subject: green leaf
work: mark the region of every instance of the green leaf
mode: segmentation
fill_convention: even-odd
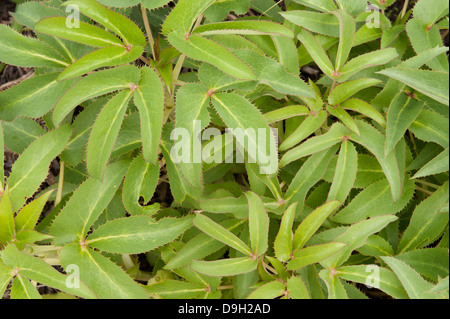
[[[341,203],[344,203],[351,190],[353,187],[356,177],[357,170],[358,164],[358,159],[356,150],[352,143],[348,141],[344,141],[341,146],[339,155],[333,180],[330,191],[329,190],[327,201],[337,200]]]
[[[59,124],[76,106],[89,99],[113,92],[117,90],[129,89],[139,83],[140,73],[137,67],[129,65],[119,67],[95,72],[84,77],[80,80],[65,93],[55,106],[52,117],[55,126]]]
[[[277,122],[294,117],[299,116],[306,115],[310,113],[310,111],[307,107],[300,105],[291,105],[285,107],[268,112],[264,114],[264,116],[268,123],[271,124]]]
[[[180,0],[165,20],[162,29],[162,33],[165,35],[174,30],[176,30],[182,33],[189,33],[195,22],[200,15],[210,6],[216,1],[214,0],[202,0],[196,1],[184,0]]]
[[[292,259],[288,262],[287,267],[288,270],[297,270],[302,268],[308,265],[314,264],[320,262],[343,249],[348,244],[337,242],[329,243],[311,246],[295,251]]]
[[[73,288],[66,284],[71,280],[68,276],[62,274],[44,261],[30,255],[20,252],[14,245],[10,245],[1,252],[2,261],[7,265],[16,269],[19,275],[23,276],[47,286],[84,298],[91,299],[95,299],[96,295],[82,282],[79,283],[79,288]]]
[[[249,210],[249,228],[251,245],[254,255],[258,257],[266,252],[268,248],[269,218],[267,214],[266,210],[260,197],[252,192],[246,192],[245,195],[247,197]]]
[[[398,259],[403,261],[417,271],[421,275],[425,278],[434,282],[438,282],[440,278],[448,277],[449,269],[449,254],[447,248],[438,248],[434,247],[436,248],[418,249],[394,256]]]
[[[332,13],[337,17],[339,21],[340,39],[336,58],[335,65],[335,70],[339,72],[342,66],[346,63],[351,49],[352,49],[356,30],[356,26],[354,18],[343,10],[337,10]]]
[[[399,212],[410,202],[414,195],[414,181],[407,181],[405,184],[404,190],[401,197],[397,202],[393,202],[389,184],[385,178],[368,186],[364,189],[344,208],[333,217],[333,221],[345,224],[350,224],[361,221],[367,218],[377,216],[383,214],[395,214]]]
[[[15,226],[17,232],[25,230],[33,230],[35,227],[38,221],[42,211],[50,196],[54,192],[52,190],[43,194],[43,195],[29,203],[20,210],[17,214],[15,218]]]
[[[386,157],[394,149],[398,142],[404,135],[406,131],[412,123],[421,112],[425,102],[423,102],[413,99],[402,92],[400,92],[392,101],[389,107],[387,115],[386,136],[386,141],[384,151]]]
[[[155,222],[154,219],[148,216],[132,216],[125,218],[112,220],[101,226],[90,235],[86,241],[86,245],[107,252],[123,254],[137,254],[153,250],[161,246],[173,241],[192,226],[192,217],[177,218],[165,218]]]
[[[413,269],[405,263],[397,258],[385,256],[386,257],[381,257],[383,261],[387,263],[400,280],[408,295],[412,299],[441,299],[444,297],[439,295],[428,293],[429,290],[433,288],[433,284],[430,283],[425,280]]]
[[[76,243],[64,246],[60,253],[61,265],[67,270],[71,269],[69,265],[77,265],[79,269],[80,280],[88,285],[100,299],[149,299],[144,289],[134,281],[116,264],[106,257],[88,247],[82,247]]]
[[[394,255],[394,252],[392,247],[383,237],[376,235],[371,235],[367,240],[363,247],[358,248],[358,252],[359,252],[364,255],[369,256],[375,256],[375,257],[387,255],[390,256]]]
[[[11,174],[8,179],[9,190],[10,192],[13,210],[15,212],[22,207],[28,197],[31,197],[48,175],[48,171],[51,161],[61,153],[68,141],[72,132],[72,128],[68,125],[63,125],[59,128],[51,131],[34,141],[21,155],[18,160],[14,163]]]
[[[336,10],[336,6],[334,1],[332,0],[293,0],[293,1],[311,8],[324,12],[328,12]]]
[[[449,14],[449,6],[448,1],[442,0],[436,0],[431,7],[426,0],[420,0],[415,4],[413,13],[415,18],[419,18],[424,22],[429,25],[436,23],[439,19]]]
[[[122,91],[112,98],[103,108],[96,120],[92,129],[87,147],[87,158],[86,160],[88,173],[93,177],[102,180],[107,165],[123,120],[129,102],[133,91]]]
[[[384,117],[378,110],[368,103],[362,100],[354,98],[346,100],[342,104],[341,102],[341,107],[348,110],[355,111],[364,115],[372,119],[378,123],[382,126],[386,126],[386,120]]]
[[[374,265],[352,265],[350,266],[344,266],[336,269],[337,275],[340,278],[346,280],[363,284],[369,284],[373,287],[379,289],[397,299],[408,299],[408,295],[396,275],[391,271],[385,268]]]
[[[274,246],[275,256],[282,262],[289,260],[292,254],[293,250],[293,234],[292,229],[294,221],[296,210],[298,206],[298,203],[295,203],[290,206],[286,210],[283,215],[279,230],[274,242]]]
[[[66,17],[51,17],[39,21],[35,26],[35,30],[42,33],[85,44],[96,47],[117,46],[124,46],[123,42],[110,33],[90,24],[83,22],[79,22],[79,26],[75,27],[68,27]]]
[[[391,152],[386,156],[384,156],[384,148],[385,138],[378,130],[363,121],[357,120],[357,122],[360,132],[360,136],[353,134],[350,137],[351,140],[362,145],[375,155],[380,164],[387,179],[391,187],[391,192],[394,202],[398,201],[401,196],[403,188],[402,176],[401,175],[395,152]]]
[[[337,17],[332,14],[320,13],[304,10],[293,10],[289,11],[280,13],[284,18],[293,23],[312,32],[338,38],[340,34],[339,29],[339,21]]]
[[[162,132],[164,112],[164,90],[161,81],[155,71],[148,67],[143,67],[141,70],[141,79],[139,83],[139,87],[135,90],[134,101],[139,111],[140,117],[143,152],[144,157],[147,162],[154,164],[157,162],[158,150]]]
[[[282,143],[279,148],[280,151],[284,151],[289,149],[293,147],[318,130],[324,123],[327,119],[328,116],[326,112],[322,110],[318,113],[308,115],[302,122],[295,131],[290,134]]]
[[[410,127],[410,129],[415,136],[423,141],[432,142],[436,143],[440,145],[444,148],[449,148],[449,126],[448,119],[431,110],[423,109],[419,115],[413,122]]]
[[[217,23],[205,24],[200,26],[193,30],[194,34],[206,35],[227,34],[254,35],[278,35],[290,38],[294,38],[293,32],[288,28],[282,25],[269,21],[265,21],[251,20],[247,21],[243,20],[236,20],[234,21],[230,21]]]
[[[257,268],[257,259],[252,259],[248,257],[240,257],[236,258],[223,259],[215,261],[201,261],[193,260],[191,266],[194,270],[200,273],[210,276],[218,277],[233,276],[250,272]]]
[[[143,46],[135,46],[130,49],[122,47],[111,46],[109,47],[101,48],[84,56],[73,63],[62,72],[60,74],[57,79],[59,81],[77,77],[85,74],[93,70],[103,67],[107,67],[126,64],[139,58],[143,52]]]
[[[349,298],[346,291],[344,286],[339,277],[332,273],[332,270],[328,269],[324,269],[319,272],[319,277],[324,281],[328,291],[328,299],[349,299]]]
[[[153,164],[146,162],[141,155],[134,159],[128,170],[124,180],[122,197],[124,206],[128,213],[132,215],[150,215],[155,213],[156,211],[153,205],[147,206],[139,204],[140,197],[143,197],[144,203],[148,203],[152,198],[157,186],[159,178],[159,167]]]
[[[288,279],[286,288],[289,293],[289,296],[293,299],[311,299],[310,294],[305,284],[301,278],[296,276],[293,276]]]
[[[344,126],[338,122],[334,123],[327,133],[310,138],[300,145],[292,149],[285,153],[280,162],[280,166],[283,167],[292,162],[306,156],[328,149],[342,141],[344,137],[352,133]]]
[[[304,219],[295,231],[293,239],[293,250],[295,251],[303,248],[308,241],[316,232],[325,221],[341,204],[339,201],[333,200],[317,208]]]
[[[163,268],[170,270],[180,268],[180,267],[191,263],[192,260],[199,259],[206,257],[219,250],[225,246],[223,243],[211,237],[204,233],[201,233],[196,236],[187,242],[167,263]],[[243,221],[232,219],[228,219],[221,222],[222,226],[235,235],[239,232],[242,228]]]
[[[432,175],[438,174],[444,172],[448,172],[449,170],[449,148],[448,148],[444,150],[444,151],[434,158],[420,169],[411,179],[415,179]]]
[[[33,284],[27,279],[22,277],[23,276],[17,275],[19,276],[16,276],[11,287],[11,294],[10,292],[11,299],[42,299],[42,297],[38,292]]]
[[[364,89],[369,88],[378,84],[382,82],[376,79],[370,78],[362,78],[360,79],[354,80],[342,83],[335,88],[330,94],[328,98],[328,102],[332,105],[337,105],[343,102],[351,97],[360,91]]]
[[[362,246],[363,246],[369,236],[380,231],[392,222],[398,219],[396,216],[390,215],[382,215],[384,216],[379,216],[362,221],[352,225],[341,235],[336,237],[333,241],[343,243],[348,245],[339,252],[329,257],[321,262],[322,265],[327,268],[336,268],[343,264],[350,256],[353,251]]]
[[[105,171],[104,177],[102,182],[94,178],[88,178],[73,194],[59,214],[55,219],[50,230],[50,234],[55,237],[55,244],[69,243],[75,240],[83,240],[91,227],[108,205],[120,185],[129,165],[129,161],[119,161],[109,165]]]
[[[385,65],[399,56],[395,48],[387,48],[385,49],[372,51],[358,56],[352,59],[340,68],[339,71],[340,75],[338,79],[342,82],[347,81],[349,78],[365,69],[376,66],[381,65]]]
[[[430,290],[427,292],[434,293],[448,291],[449,289],[449,276],[448,276],[443,279],[436,285]]]
[[[150,10],[158,8],[163,6],[170,2],[170,0],[139,0],[144,7]]]
[[[337,118],[348,128],[353,132],[358,135],[360,134],[359,129],[352,116],[351,116],[339,105],[334,106],[328,105],[327,104],[326,108],[328,112],[329,113]]]
[[[163,299],[190,299],[198,297],[206,292],[206,288],[186,281],[174,280],[169,279],[157,283],[146,286],[144,288],[148,294],[157,296]]]
[[[0,122],[0,154],[1,152],[3,159],[4,157],[5,143],[4,139],[4,135],[2,122]],[[4,166],[1,166],[0,169],[0,192],[3,192],[4,190]]]
[[[236,78],[244,80],[255,80],[256,76],[250,67],[244,63],[229,51],[225,48],[213,41],[205,38],[199,35],[194,34],[187,36],[177,31],[172,31],[167,38],[170,43],[179,51],[192,59],[208,63],[213,65],[224,72]]]
[[[201,214],[197,214],[193,221],[194,225],[202,231],[212,237],[239,251],[248,256],[253,256],[252,250],[240,239],[230,231],[213,221],[209,218]]]
[[[257,108],[242,96],[232,93],[217,93],[212,96],[212,100],[214,107],[220,116],[224,121],[228,128],[232,128],[231,133],[236,137],[237,143],[249,153],[249,157],[260,166],[261,173],[265,172],[269,174],[276,172],[278,167],[274,157],[277,153],[275,138],[266,120]]]
[[[7,186],[1,195],[0,202],[0,245],[10,242],[15,234],[14,215],[14,210],[13,212],[9,189]]]
[[[292,74],[286,71],[285,67],[281,64],[268,57],[266,57],[256,52],[249,50],[238,50],[234,52],[238,58],[239,58],[247,64],[252,66],[253,69],[257,76],[257,80],[264,84],[268,85],[278,92],[291,95],[304,96],[314,98],[315,94],[312,88],[307,85],[304,81],[300,79],[298,75]]]
[[[439,237],[448,222],[448,213],[440,213],[441,208],[449,201],[449,183],[447,182],[437,190],[429,197],[416,206],[415,210],[412,214],[410,222],[401,239],[399,244],[397,253],[399,254],[417,248],[423,247],[432,242]]]
[[[21,82],[7,90],[0,92],[0,119],[10,121],[14,119],[18,116],[37,118],[41,117],[51,110],[65,92],[75,84],[75,80],[60,81],[56,81],[57,73],[49,73],[36,76]],[[40,101],[39,105],[33,104],[36,100]]]
[[[63,3],[64,6],[75,5],[79,10],[83,14],[107,28],[117,34],[125,43],[134,46],[136,45],[143,46],[147,43],[144,35],[138,26],[133,22],[124,16],[107,8],[101,4],[94,0],[71,0]]]
[[[7,266],[2,263],[0,263],[0,294],[3,296],[11,280],[13,279],[14,275],[11,270]]]
[[[274,299],[284,294],[285,290],[285,286],[282,282],[278,281],[272,281],[261,286],[254,290],[247,298],[248,299]]]
[[[69,65],[64,61],[63,57],[53,50],[47,45],[38,39],[25,36],[16,32],[10,27],[4,24],[0,24],[0,32],[2,35],[2,40],[0,44],[0,61],[9,64],[24,67],[42,67],[61,68]]]
[[[365,0],[336,0],[336,2],[341,9],[354,16],[356,16],[365,11],[367,6],[367,1]]]
[[[440,32],[437,26],[428,25],[421,20],[417,18],[413,18],[408,21],[406,25],[406,31],[413,47],[414,51],[418,54],[430,49],[438,47],[444,47]],[[436,57],[429,59],[426,63],[432,70],[436,71],[445,72],[449,73],[449,64],[447,59],[446,54],[441,54]]]
[[[397,80],[414,89],[445,105],[449,106],[449,77],[448,73],[425,70],[417,70],[398,67],[376,72]]]
[[[306,49],[314,61],[323,72],[330,77],[332,77],[334,72],[334,67],[330,59],[325,51],[321,45],[315,37],[311,33],[306,30],[302,30],[298,33],[298,38]]]

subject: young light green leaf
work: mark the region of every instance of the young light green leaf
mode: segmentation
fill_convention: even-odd
[[[436,285],[431,289],[427,292],[433,293],[444,292],[449,290],[449,276],[448,276],[441,280],[440,280],[438,284]]]
[[[413,13],[415,18],[419,18],[424,22],[429,25],[436,23],[439,19],[449,14],[449,6],[448,1],[442,0],[437,0],[431,7],[426,0],[420,0],[415,4]]]
[[[143,155],[146,161],[150,163],[155,164],[157,160],[159,144],[161,138],[164,113],[164,90],[161,81],[155,71],[148,67],[143,67],[141,70],[141,79],[138,87],[135,91],[134,97],[134,101],[139,111],[141,124],[141,132],[143,151]]]
[[[10,268],[5,265],[2,263],[0,263],[0,294],[3,296],[10,282],[14,277],[14,275]]]
[[[392,101],[389,107],[387,115],[386,136],[386,141],[384,151],[385,157],[394,149],[398,142],[404,135],[406,131],[412,123],[421,112],[425,102],[418,101],[408,96],[401,91]]]
[[[442,295],[428,293],[429,290],[432,289],[433,285],[425,280],[413,269],[405,263],[397,258],[385,256],[380,258],[388,264],[388,265],[398,277],[406,291],[408,295],[411,299],[443,299]]]
[[[102,180],[107,165],[123,120],[129,102],[133,91],[122,91],[112,98],[102,109],[95,122],[90,135],[87,147],[87,158],[86,160],[88,173],[93,177]]]
[[[264,114],[264,116],[268,123],[270,124],[284,120],[290,118],[298,116],[306,115],[310,113],[310,111],[306,106],[298,105],[290,105],[292,106],[288,106],[278,109],[274,110]]]
[[[247,198],[249,210],[249,227],[251,247],[254,255],[258,257],[266,252],[268,248],[269,217],[268,216],[266,210],[260,197],[252,192],[246,192],[245,195]]]
[[[17,214],[15,218],[15,226],[17,232],[25,230],[33,230],[37,223],[42,211],[50,196],[54,192],[52,190],[43,194],[43,195],[29,203],[20,210]]]
[[[289,292],[289,296],[293,299],[311,299],[310,294],[304,282],[300,277],[296,276],[293,276],[288,279],[287,284],[287,291]]]
[[[85,242],[87,246],[112,253],[127,254],[137,254],[153,250],[174,240],[192,226],[192,216],[181,218],[165,218],[155,222],[154,219],[148,216],[133,216],[125,218],[112,220],[101,226],[92,233]]]
[[[143,287],[150,296],[157,296],[163,299],[190,299],[198,297],[205,293],[205,287],[199,285],[184,281],[167,279],[167,280]]]
[[[328,112],[329,113],[337,118],[349,129],[353,132],[358,135],[360,134],[359,129],[356,123],[351,115],[347,113],[347,111],[343,109],[340,105],[332,106],[327,104],[326,108]]]
[[[212,237],[239,251],[248,256],[253,256],[251,249],[240,239],[238,237],[222,226],[213,221],[209,218],[201,214],[197,214],[193,221],[194,225],[202,231]]]
[[[280,166],[283,167],[292,162],[306,156],[328,149],[342,141],[344,137],[350,135],[352,132],[343,125],[338,122],[336,122],[326,133],[310,138],[300,145],[292,149],[285,153],[280,162]]]
[[[447,118],[433,111],[424,108],[417,118],[413,122],[409,128],[416,137],[424,141],[436,143],[440,145],[444,148],[448,148],[450,143],[449,142],[449,124]]]
[[[357,169],[358,165],[358,159],[356,150],[352,143],[348,141],[344,141],[341,146],[341,147],[331,188],[328,194],[327,202],[334,200],[344,203],[352,188],[356,178]]]
[[[444,172],[448,172],[449,170],[449,148],[446,148],[444,151],[434,158],[420,169],[411,179],[415,179],[432,175],[438,174]]]
[[[0,202],[0,245],[10,242],[15,234],[14,213],[12,207],[11,199],[8,186],[6,188],[1,195]]]
[[[327,118],[327,112],[322,110],[319,113],[311,114],[305,118],[295,131],[290,134],[282,143],[279,148],[280,151],[284,151],[289,149],[293,147],[315,132],[323,125]]]
[[[75,80],[60,81],[56,81],[57,73],[47,73],[30,78],[14,86],[7,90],[0,92],[0,119],[7,121],[11,121],[18,116],[37,118],[41,117],[51,110],[65,92],[75,84]],[[34,102],[38,100],[40,101],[38,106]]]
[[[285,199],[288,204],[291,204],[298,201],[303,204],[309,190],[322,178],[333,155],[337,152],[338,147],[337,145],[326,150],[317,153],[308,158],[296,174],[285,194]]]
[[[19,275],[18,274],[15,278],[11,287],[11,294],[10,292],[11,299],[42,299],[42,297],[39,293],[34,285],[27,279]]]
[[[89,178],[76,190],[55,219],[50,230],[50,234],[55,237],[55,244],[69,243],[77,239],[83,241],[90,228],[108,205],[120,185],[129,165],[129,160],[123,160],[111,164],[106,168],[103,180],[102,182],[94,178]]]
[[[290,206],[286,210],[283,215],[279,231],[275,239],[274,243],[274,247],[275,255],[277,259],[283,262],[287,261],[291,257],[293,250],[293,234],[292,229],[298,204],[299,203],[295,203]]]
[[[127,45],[138,46],[143,46],[147,43],[144,35],[138,26],[133,22],[121,14],[111,10],[94,0],[71,0],[63,3],[64,6],[69,6],[74,5],[83,14],[117,34]]]
[[[153,164],[146,162],[141,155],[134,159],[128,170],[124,180],[122,197],[124,206],[130,215],[150,215],[156,212],[155,208],[152,206],[143,206],[139,204],[140,197],[143,197],[145,203],[149,202],[152,198],[159,180],[159,167]]]
[[[311,33],[306,30],[302,29],[298,35],[298,38],[306,49],[314,61],[323,72],[330,77],[332,77],[334,72],[334,67],[326,52],[318,41]]]
[[[338,200],[333,200],[323,205],[316,209],[305,218],[295,231],[293,239],[293,250],[295,251],[303,248],[308,241],[325,221],[341,204]]]
[[[319,272],[319,277],[324,281],[328,291],[328,299],[349,299],[349,298],[346,291],[344,286],[339,277],[332,273],[332,270],[328,269],[324,269]]]
[[[401,198],[397,202],[393,202],[389,184],[386,179],[382,179],[368,186],[363,190],[344,208],[333,217],[333,221],[345,224],[350,224],[361,221],[367,218],[377,216],[383,214],[395,214],[402,210],[411,200],[414,195],[414,181],[406,181]]]
[[[72,265],[76,265],[79,267],[80,281],[87,284],[92,291],[101,299],[149,299],[144,289],[125,273],[122,268],[106,257],[88,247],[82,247],[77,242],[64,246],[60,253],[61,264],[67,271],[71,269]]]
[[[331,12],[336,16],[339,21],[340,38],[335,64],[335,69],[338,73],[342,66],[346,63],[351,49],[352,49],[356,30],[356,24],[354,18],[346,12],[342,10],[338,10]]]
[[[233,54],[225,48],[213,41],[205,38],[199,35],[194,34],[187,36],[177,31],[172,31],[168,36],[168,41],[178,50],[182,53],[193,59],[211,64],[228,74],[239,79],[246,80],[256,80],[256,76],[252,69]]]
[[[70,125],[62,125],[62,126],[45,134],[33,142],[21,155],[18,160],[14,163],[11,174],[8,179],[9,190],[10,192],[13,210],[16,211],[22,207],[28,197],[31,197],[48,175],[48,169],[52,160],[61,153],[68,141],[72,132]]]
[[[398,201],[401,196],[403,188],[402,176],[401,175],[395,152],[391,152],[386,156],[384,156],[384,144],[385,138],[379,131],[370,125],[363,121],[357,120],[357,122],[360,132],[360,136],[353,134],[350,137],[351,140],[362,145],[374,154],[380,164],[391,187],[391,191],[394,202]]]
[[[354,80],[342,83],[335,88],[330,94],[328,98],[328,102],[332,105],[337,105],[343,102],[362,90],[376,85],[382,82],[376,79],[370,78],[362,78],[360,79]]]
[[[338,38],[340,34],[339,29],[339,21],[337,17],[333,14],[321,13],[311,11],[303,10],[294,10],[280,13],[280,15],[289,21],[303,28],[312,32]]]
[[[50,35],[96,47],[117,46],[124,46],[123,42],[112,34],[88,23],[83,22],[79,22],[79,26],[70,28],[67,26],[67,17],[51,17],[39,21],[35,26],[35,30],[42,33]]]
[[[248,257],[240,257],[236,258],[223,259],[215,261],[201,261],[193,260],[191,265],[192,269],[202,274],[209,276],[218,277],[233,276],[250,272],[257,268],[257,259],[252,259]]]
[[[333,11],[337,9],[336,6],[335,2],[332,0],[295,0],[293,1],[306,6],[323,12],[328,12]]]
[[[18,33],[8,26],[4,24],[0,24],[0,32],[2,35],[2,40],[0,44],[0,61],[9,64],[24,67],[41,67],[62,68],[68,66],[63,57],[43,42],[35,38],[28,37]]]
[[[390,215],[382,215],[384,216],[379,216],[362,221],[352,225],[341,235],[335,238],[333,241],[349,244],[339,252],[329,257],[321,262],[322,266],[329,268],[336,268],[343,264],[350,256],[353,251],[362,246],[363,246],[369,236],[380,231],[392,222],[398,219],[396,216]]]
[[[379,289],[397,299],[408,299],[408,295],[396,275],[391,271],[385,268],[374,265],[353,265],[340,267],[336,271],[339,278],[346,280],[363,284],[369,284],[375,288]],[[378,273],[377,280],[372,280],[368,276],[373,276]]]
[[[63,275],[43,260],[19,251],[14,245],[10,245],[1,252],[1,259],[5,264],[18,270],[18,274],[40,283],[83,298],[94,299],[97,297],[87,285],[83,282],[80,282],[79,288],[71,287],[67,285],[68,279],[68,275]]]
[[[293,257],[287,264],[287,270],[297,270],[302,268],[308,265],[314,264],[320,262],[343,249],[348,244],[337,242],[333,242],[329,243],[310,246],[301,249],[294,252]]]
[[[261,286],[254,290],[247,298],[248,299],[274,299],[284,294],[285,290],[285,286],[282,282],[278,281],[272,281]]]
[[[129,65],[125,65],[116,68],[98,71],[84,77],[67,91],[58,102],[55,106],[52,117],[54,125],[58,125],[75,107],[84,101],[106,94],[113,92],[117,90],[129,89],[139,83],[140,73],[137,67]]]
[[[341,107],[348,110],[355,111],[368,117],[372,119],[384,127],[386,124],[386,120],[384,117],[378,110],[368,103],[362,100],[354,98],[351,98],[341,103]]]
[[[448,73],[425,70],[417,70],[397,67],[377,72],[399,81],[439,102],[448,106],[449,104],[449,77]]]
[[[192,27],[199,16],[210,6],[216,1],[214,0],[202,0],[196,1],[184,0],[180,0],[175,7],[171,12],[167,18],[166,18],[162,27],[162,33],[165,35],[174,30],[176,30],[182,33],[190,33]]]
[[[217,23],[205,24],[198,27],[192,32],[195,34],[205,35],[228,34],[253,35],[278,35],[290,38],[294,38],[294,33],[288,28],[280,24],[269,21],[249,20],[250,21],[240,20],[236,20],[234,21],[230,21]]]
[[[382,237],[378,235],[371,235],[367,240],[363,247],[358,248],[358,252],[366,256],[375,256],[375,257],[388,255],[389,256],[393,256],[394,252],[392,246]]]
[[[423,247],[432,242],[441,234],[448,222],[449,214],[440,213],[441,208],[449,201],[449,183],[447,182],[437,190],[429,197],[420,203],[415,209],[412,215],[410,222],[401,239],[399,244],[397,253],[400,254],[413,249]]]
[[[139,58],[143,52],[143,46],[135,46],[130,49],[123,47],[111,46],[99,49],[84,56],[73,63],[57,76],[57,80],[62,81],[68,79],[77,77],[99,68],[126,64]]]

